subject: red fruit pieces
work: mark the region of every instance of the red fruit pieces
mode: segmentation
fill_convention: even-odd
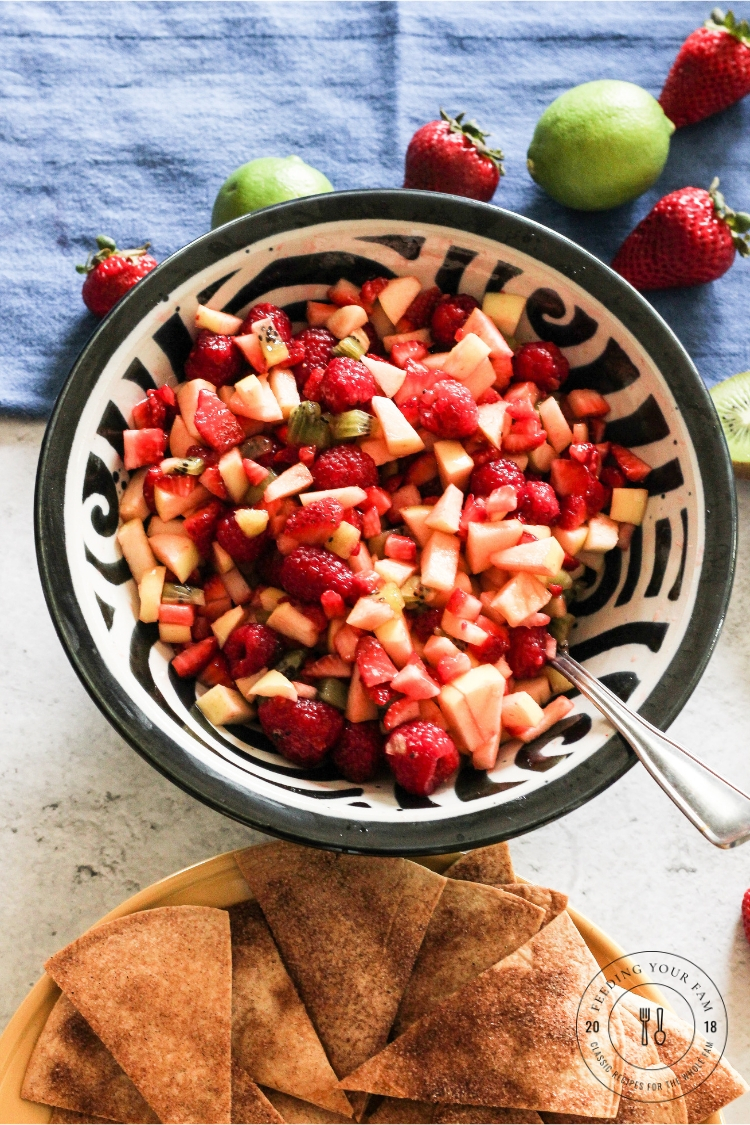
[[[584,495],[592,478],[585,466],[574,460],[558,458],[553,461],[551,467],[551,484],[557,494],[562,497],[573,495]]]
[[[454,655],[445,656],[440,659],[437,665],[436,671],[439,679],[442,684],[450,683],[454,679],[470,670],[472,666],[472,662],[467,654],[463,652],[459,652]]]
[[[280,577],[283,588],[293,597],[306,602],[318,602],[325,590],[332,590],[337,593],[346,601],[351,599],[354,592],[354,575],[347,565],[333,554],[318,547],[301,546],[292,551],[284,560],[281,568]]]
[[[225,453],[245,440],[245,433],[235,416],[215,394],[201,389],[198,396],[198,402],[194,416],[194,424],[200,435],[212,449],[220,453]]]
[[[404,315],[404,319],[410,322],[414,331],[429,326],[431,321],[432,315],[438,303],[442,299],[443,295],[441,291],[436,285],[421,292],[414,300]]]
[[[500,458],[477,467],[473,470],[470,480],[469,490],[474,496],[487,497],[497,488],[507,485],[514,487],[519,500],[527,483],[524,474],[514,462],[504,458]]]
[[[333,413],[341,413],[350,409],[368,404],[377,392],[377,386],[369,369],[360,361],[343,357],[334,357],[327,365],[319,389],[320,402]]]
[[[209,688],[217,685],[221,685],[228,688],[235,688],[234,682],[230,674],[226,659],[221,651],[217,651],[197,676],[199,682]]]
[[[663,111],[678,128],[701,120],[727,107],[750,93],[750,38],[745,21],[737,22],[730,10],[725,17],[715,9],[706,25],[692,32],[684,42],[670,70],[659,99]]]
[[[250,309],[242,325],[239,330],[238,335],[250,334],[253,325],[261,320],[270,318],[282,340],[288,345],[292,342],[292,327],[290,319],[284,310],[271,303],[263,302]]]
[[[204,379],[214,384],[217,388],[227,384],[233,384],[242,372],[244,363],[242,355],[232,337],[214,333],[202,328],[185,363],[185,377],[189,380],[199,378]]]
[[[410,618],[410,630],[420,641],[425,642],[433,635],[436,628],[439,628],[442,617],[442,609],[436,608],[413,614]]]
[[[307,767],[318,765],[342,735],[344,722],[341,712],[325,702],[304,699],[292,700],[277,696],[265,700],[259,705],[258,716],[263,730],[283,756],[297,765]]]
[[[235,679],[252,675],[273,663],[278,653],[280,644],[278,635],[266,626],[261,624],[248,623],[235,628],[225,642],[223,653],[228,663],[231,675]]]
[[[315,368],[320,368],[324,369],[332,357],[332,349],[337,343],[336,338],[326,328],[306,328],[292,342],[303,346],[304,356],[293,368],[298,387],[302,390]]]
[[[549,634],[544,626],[536,626],[528,627],[520,626],[510,630],[507,659],[516,679],[528,679],[536,677],[547,662],[546,648]]]
[[[303,545],[323,545],[340,525],[344,516],[344,509],[338,501],[332,498],[328,498],[314,502],[308,506],[295,509],[285,522],[284,533]]]
[[[380,277],[367,281],[362,286],[360,292],[360,299],[367,312],[371,313],[375,302],[379,296],[389,283],[389,279],[383,277]]]
[[[353,445],[342,445],[322,453],[310,468],[316,489],[326,490],[356,485],[364,489],[378,485],[378,472],[374,460],[365,452]],[[390,506],[390,498],[388,504],[387,511]]]
[[[166,432],[160,428],[123,430],[124,454],[124,463],[126,470],[131,471],[143,466],[155,464],[163,459],[166,448]]]
[[[742,901],[741,910],[741,916],[744,932],[747,940],[750,942],[750,889],[745,891]]]
[[[606,399],[598,392],[592,389],[582,389],[571,390],[567,396],[567,403],[574,416],[578,419],[596,417],[605,417],[612,409]]]
[[[357,644],[356,655],[356,661],[362,682],[369,688],[385,683],[389,683],[397,674],[397,669],[388,656],[383,647],[374,637],[366,635],[360,638]]]
[[[583,524],[588,517],[588,508],[585,496],[580,494],[574,494],[563,497],[560,506],[560,517],[557,525],[563,530],[575,530]]]
[[[485,143],[486,135],[473,121],[465,121],[463,112],[453,119],[441,109],[441,120],[429,122],[416,131],[406,151],[404,187],[454,194],[486,202],[492,198],[502,173],[502,151],[489,149]]]
[[[431,333],[435,343],[445,347],[452,347],[455,342],[455,334],[464,325],[472,311],[479,306],[478,302],[472,297],[466,294],[460,294],[455,296],[446,295],[439,300],[434,309],[431,320]]]
[[[560,516],[560,507],[559,502],[552,486],[544,481],[528,481],[523,492],[517,514],[522,523],[551,526],[556,524]]]
[[[181,678],[194,678],[203,670],[218,648],[218,642],[215,636],[211,636],[205,639],[187,647],[173,659],[171,663],[174,670]]]
[[[509,637],[509,631],[507,627],[498,625],[481,615],[477,620],[477,625],[489,634],[486,640],[480,645],[469,645],[467,651],[482,663],[494,663],[508,652],[510,642]]]
[[[441,439],[453,439],[458,440],[472,436],[477,428],[479,416],[476,404],[469,390],[458,381],[446,378],[437,382],[423,392],[419,400],[419,421],[423,427]]]
[[[542,389],[549,392],[557,390],[568,377],[569,363],[556,344],[549,342],[531,342],[523,345],[514,356],[512,361],[514,376],[520,380],[534,383]]]
[[[252,538],[247,537],[237,523],[234,511],[230,511],[220,517],[216,525],[215,535],[216,539],[236,563],[250,563],[256,560],[268,541],[268,536],[266,532]]]
[[[321,596],[320,601],[325,614],[328,619],[340,618],[345,616],[346,612],[346,605],[341,595],[332,590],[325,590]]]
[[[384,553],[386,558],[407,563],[416,563],[417,553],[416,542],[408,536],[392,533],[387,536],[384,543]]]
[[[177,413],[177,403],[174,391],[167,383],[156,389],[148,389],[146,398],[136,403],[132,410],[134,424],[137,429],[156,428],[166,429],[170,427]]]
[[[640,483],[646,479],[652,470],[649,465],[628,449],[619,445],[613,444],[610,449],[610,453],[616,462],[618,467],[627,480],[631,483]]]
[[[390,736],[385,748],[385,754],[398,784],[408,792],[418,796],[428,796],[458,768],[460,757],[453,741],[443,730],[432,723],[420,721],[400,725]]]
[[[400,341],[392,346],[390,354],[390,359],[393,364],[404,370],[408,361],[418,362],[424,358],[429,354],[429,349],[422,343],[416,340]]]
[[[133,286],[159,264],[154,257],[146,253],[149,244],[133,250],[117,251],[113,241],[101,237],[96,240],[100,248],[79,271],[87,274],[82,289],[82,299],[91,312],[98,317],[104,317]]]
[[[335,766],[348,781],[360,784],[374,779],[383,761],[383,739],[376,721],[353,723],[346,721],[343,733],[331,756]]]
[[[199,552],[204,558],[208,558],[215,535],[217,523],[224,509],[223,505],[217,500],[201,508],[185,519],[183,527],[185,532],[195,544]]]

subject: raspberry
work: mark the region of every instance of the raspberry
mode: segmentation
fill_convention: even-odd
[[[191,351],[185,363],[185,378],[189,380],[199,378],[207,380],[217,387],[236,382],[243,369],[243,358],[232,337],[213,333],[205,329],[200,331]]]
[[[743,895],[741,911],[742,922],[745,935],[749,943],[750,941],[750,890],[747,890]]]
[[[377,707],[382,708],[386,707],[398,697],[396,692],[391,688],[389,684],[380,684],[372,687],[363,686],[364,692],[368,697]]]
[[[475,431],[478,424],[478,411],[470,391],[456,380],[448,378],[436,382],[431,388],[424,391],[419,401],[419,418],[422,426],[441,439],[460,439],[470,437]]]
[[[342,445],[321,454],[312,466],[311,471],[316,489],[325,490],[357,485],[364,489],[378,485],[378,472],[374,461],[369,455],[356,446]]]
[[[327,330],[323,328],[306,328],[294,339],[294,343],[301,343],[304,348],[304,359],[296,364],[293,368],[298,387],[302,390],[314,367],[325,367],[330,360],[332,349],[337,343],[336,338]]]
[[[520,626],[510,630],[510,644],[507,659],[516,679],[527,679],[537,677],[547,661],[546,648],[549,635],[545,627],[540,626],[528,627]]]
[[[248,538],[239,527],[233,510],[228,512],[217,521],[215,536],[220,545],[227,551],[236,563],[252,563],[260,554],[268,542],[268,533],[264,532],[252,538]]]
[[[135,404],[133,408],[133,417],[136,428],[156,428],[169,429],[177,413],[177,405],[175,393],[167,383],[156,389],[148,389],[146,398]]]
[[[235,628],[226,641],[222,651],[228,662],[233,679],[249,676],[272,664],[279,650],[279,639],[276,633],[264,625],[249,623]]]
[[[320,400],[326,408],[334,413],[340,413],[358,406],[366,405],[377,392],[377,386],[373,377],[368,368],[358,360],[335,356],[328,364],[320,388]]]
[[[440,609],[430,609],[420,613],[409,614],[410,631],[421,641],[424,643],[434,634],[435,629],[440,626],[443,611]]]
[[[499,458],[474,469],[470,479],[469,492],[476,496],[483,497],[489,496],[495,489],[506,485],[510,485],[515,488],[518,498],[522,497],[526,481],[523,473],[514,462],[504,458]]]
[[[383,758],[383,739],[376,721],[353,723],[347,722],[342,736],[331,756],[336,767],[347,780],[359,784],[372,780],[376,775]]]
[[[307,767],[318,765],[332,746],[339,740],[343,727],[343,717],[336,708],[323,702],[303,699],[295,701],[278,696],[263,701],[258,708],[258,715],[262,728],[281,754],[296,765]]]
[[[217,522],[224,510],[224,506],[217,500],[201,508],[184,520],[183,530],[193,540],[199,552],[204,558],[208,558],[215,535]]]
[[[331,498],[313,502],[309,506],[296,509],[285,522],[284,533],[303,545],[322,545],[340,525],[344,516],[344,509],[337,500]]]
[[[289,317],[282,309],[271,303],[261,303],[250,309],[238,333],[241,335],[251,333],[252,325],[261,320],[269,318],[271,319],[279,335],[288,346],[292,341],[292,325]]]
[[[465,323],[472,311],[480,306],[472,296],[461,294],[456,296],[445,295],[438,302],[431,317],[431,331],[434,342],[443,346],[452,347],[455,342],[455,334]]]
[[[552,526],[560,519],[560,505],[551,484],[541,481],[528,480],[521,497],[517,515],[521,522],[529,524]]]
[[[443,730],[430,722],[416,721],[401,725],[392,733],[385,747],[385,753],[396,780],[408,792],[420,796],[428,796],[459,767],[459,756],[453,741]]]
[[[301,389],[303,398],[309,401],[320,402],[320,390],[323,379],[325,375],[325,368],[321,367],[313,367],[309,376]]]
[[[416,297],[404,314],[404,318],[411,323],[413,330],[420,329],[429,326],[434,311],[438,303],[443,297],[441,290],[436,286],[429,289],[424,290]]]
[[[418,424],[420,412],[419,408],[420,404],[420,399],[418,395],[413,395],[403,401],[399,404],[399,408],[410,425],[414,426]]]
[[[292,596],[306,602],[318,602],[322,594],[327,590],[332,590],[347,601],[352,597],[354,590],[354,574],[344,562],[332,554],[318,547],[309,547],[301,546],[292,551],[284,560],[281,570],[281,582],[284,589]]]
[[[491,632],[481,646],[468,645],[468,652],[482,663],[494,663],[508,653],[509,643],[509,630],[503,626],[496,626],[496,632]]]
[[[521,381],[534,383],[542,389],[549,392],[557,390],[567,378],[569,371],[569,362],[557,346],[550,342],[531,342],[523,345],[514,356],[512,361],[514,376]]]

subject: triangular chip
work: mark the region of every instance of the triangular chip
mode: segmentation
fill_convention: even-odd
[[[264,1093],[285,1122],[289,1125],[337,1125],[352,1125],[351,1117],[346,1117],[278,1091],[266,1088]]]
[[[286,844],[274,844],[250,848],[236,856],[238,865],[258,901],[336,1073],[342,1077],[384,1048],[425,932],[446,880],[418,864],[402,859],[343,855]]]
[[[258,1083],[281,1091],[341,1114],[351,1116],[351,1108],[344,1094],[337,1086],[337,1080],[308,1014],[284,965],[258,902],[250,901],[233,906],[229,911],[232,940],[232,1058]]]
[[[444,872],[447,878],[493,885],[515,883],[515,877],[508,843],[502,842],[474,849],[464,855]]]
[[[521,948],[452,995],[341,1083],[343,1088],[419,1100],[615,1116],[620,1095],[604,1087],[591,1073],[581,1052],[576,1033],[577,1011],[584,991],[599,969],[567,914],[562,913]],[[608,999],[602,1005],[605,1017]]]
[[[375,1111],[368,1116],[369,1125],[449,1125],[466,1123],[476,1125],[542,1125],[542,1118],[532,1110],[509,1109],[498,1107],[449,1105],[390,1098],[384,1098]]]
[[[400,1035],[411,1024],[429,1012],[441,1001],[492,965],[503,959],[526,942],[540,929],[544,919],[544,911],[538,907],[489,886],[469,882],[448,880],[430,921],[394,1025],[394,1035]]]
[[[436,1106],[432,1103],[385,1097],[380,1102],[376,1109],[367,1116],[368,1125],[432,1125]]]
[[[53,1107],[52,1114],[50,1118],[50,1125],[110,1125],[110,1119],[98,1117],[94,1115],[64,1109],[57,1107]]]
[[[89,1120],[96,1116],[124,1123],[157,1123],[159,1119],[101,1041],[64,993],[55,1004],[37,1041],[28,1064],[20,1095],[27,1100],[64,1108]]]
[[[162,1121],[228,1123],[231,1119],[231,958],[228,912],[206,907],[180,906],[159,908],[122,917],[93,929],[52,957],[45,966]]]
[[[236,1125],[284,1125],[284,1120],[258,1086],[240,1066],[233,1062],[232,1067],[232,1122]]]
[[[541,908],[546,912],[542,925],[546,925],[556,916],[566,909],[568,901],[568,896],[555,890],[533,884],[512,883],[503,885],[498,885],[498,889],[514,895]]]

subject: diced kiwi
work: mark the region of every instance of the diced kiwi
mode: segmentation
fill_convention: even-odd
[[[576,619],[572,614],[566,614],[565,616],[552,619],[547,627],[549,631],[556,640],[560,643],[567,641]]]
[[[743,477],[750,477],[750,370],[731,377],[710,388],[710,393],[719,416],[736,475]]]
[[[348,687],[344,680],[331,677],[323,677],[317,682],[318,694],[319,699],[341,710],[346,710],[348,694]]]
[[[342,442],[366,436],[371,432],[372,417],[363,410],[353,409],[331,417],[330,426],[331,436],[335,442]]]
[[[291,650],[284,654],[275,666],[275,670],[288,677],[291,674],[297,673],[306,660],[307,654],[305,650],[299,649]]]
[[[328,422],[322,414],[319,404],[311,401],[304,401],[292,411],[289,418],[287,440],[290,445],[313,445],[320,449],[327,448],[331,442],[331,437]]]

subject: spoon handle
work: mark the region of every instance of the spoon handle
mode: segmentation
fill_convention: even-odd
[[[683,813],[710,842],[718,847],[729,849],[750,839],[750,797],[669,738],[631,709],[565,651],[560,652],[549,662],[589,700],[594,704],[632,748],[651,775]]]

